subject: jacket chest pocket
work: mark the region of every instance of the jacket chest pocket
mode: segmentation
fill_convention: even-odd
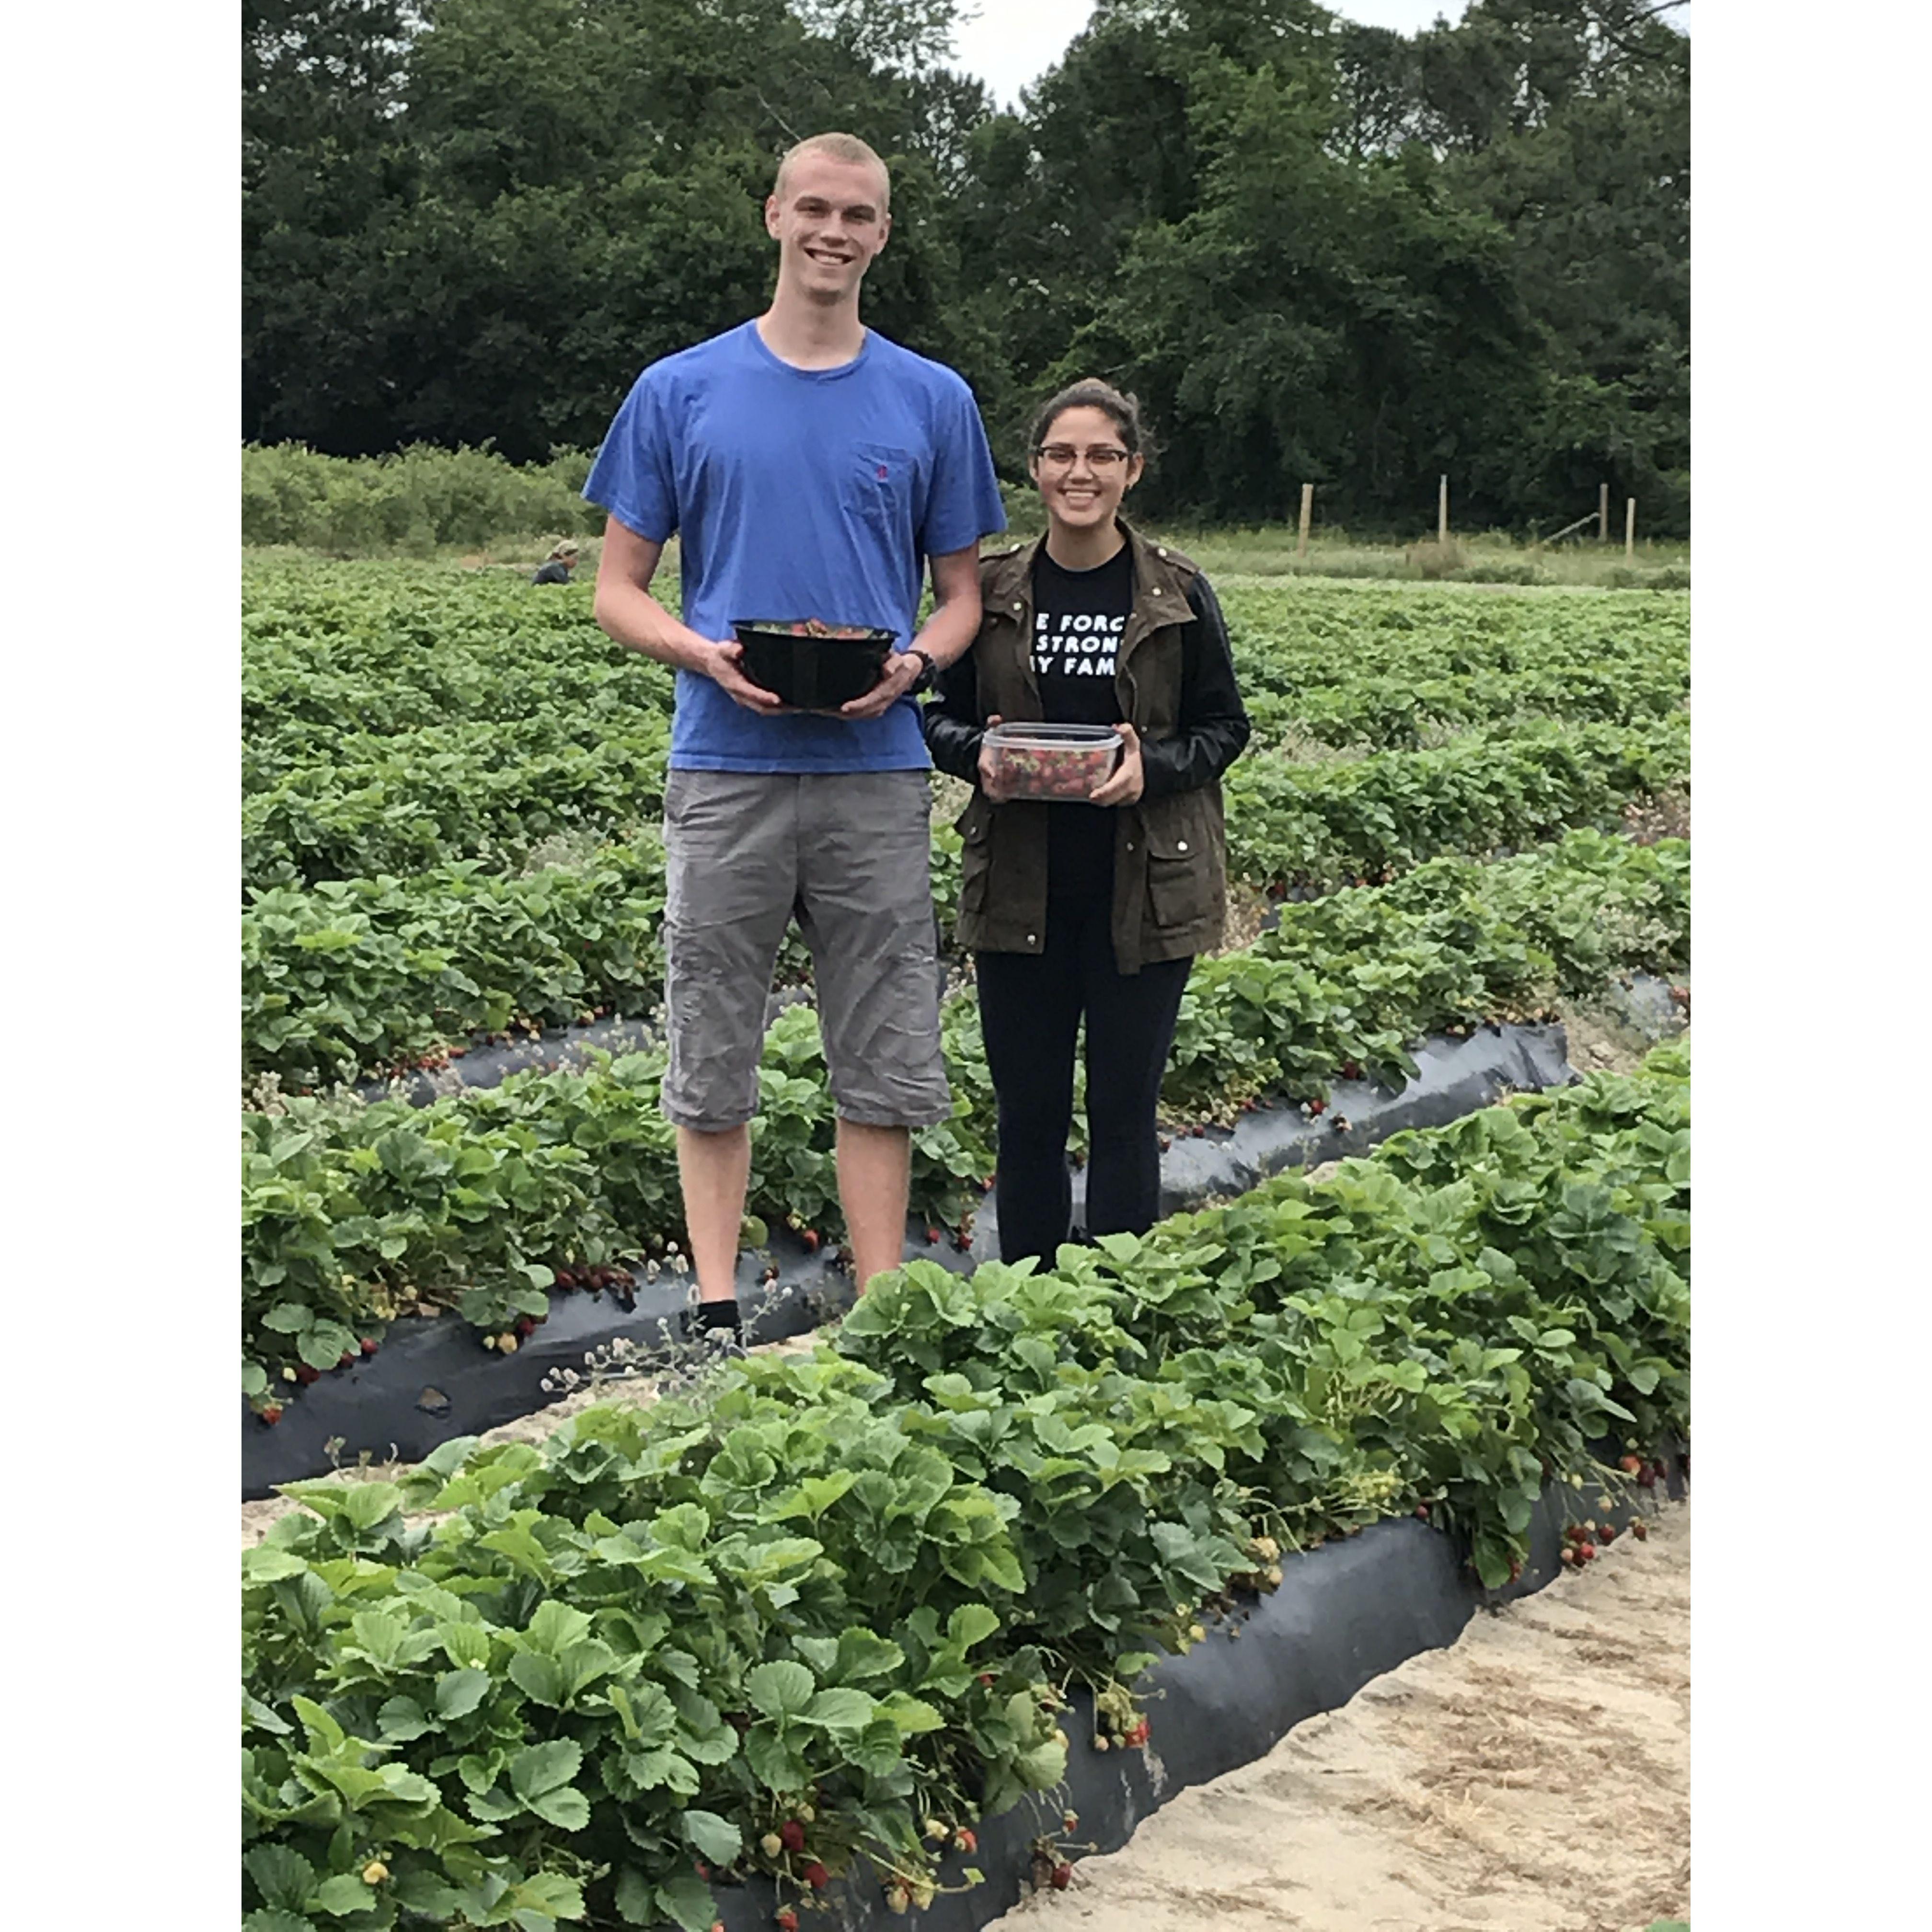
[[[1214,850],[1204,814],[1198,808],[1196,794],[1182,794],[1159,803],[1162,808],[1144,817],[1148,915],[1155,928],[1169,929],[1184,927],[1210,917],[1218,899]]]
[[[902,446],[868,442],[856,445],[842,473],[841,502],[848,514],[878,526],[896,530],[910,528],[916,496],[916,467],[914,452]]]

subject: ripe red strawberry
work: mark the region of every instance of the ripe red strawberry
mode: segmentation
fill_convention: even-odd
[[[1597,1553],[1597,1546],[1592,1543],[1586,1542],[1576,1545],[1579,1559],[1585,1562],[1593,1560]]]
[[[1633,1521],[1630,1527],[1633,1535],[1640,1541],[1647,1540],[1648,1532],[1648,1526],[1640,1520]]]
[[[775,1923],[781,1932],[798,1932],[800,1921],[796,1912],[789,1906],[781,1909],[775,1916]]]
[[[297,1365],[296,1373],[298,1381],[304,1384],[312,1384],[319,1379],[319,1371],[309,1364],[304,1362]]]
[[[1070,1863],[1063,1860],[1054,1867],[1051,1875],[1050,1882],[1055,1890],[1064,1891],[1069,1887],[1072,1874]]]
[[[1352,1081],[1360,1078],[1361,1070],[1358,1063],[1352,1060],[1344,1063],[1340,1070],[1342,1077]]]
[[[982,1672],[978,1674],[978,1682],[983,1686],[990,1687],[995,1681],[994,1674],[989,1672]]]
[[[969,1828],[962,1826],[955,1834],[953,1842],[956,1850],[969,1855],[976,1852],[977,1842],[975,1833]]]
[[[928,1245],[937,1245],[941,1237],[941,1231],[937,1226],[929,1226],[926,1228],[926,1240]]]
[[[373,1357],[378,1351],[379,1344],[373,1338],[364,1337],[360,1342],[360,1352],[364,1358]]]
[[[803,1826],[797,1820],[787,1820],[780,1826],[779,1834],[782,1842],[787,1850],[795,1853],[802,1850],[805,1844],[805,1834]]]
[[[284,1412],[280,1403],[269,1403],[260,1412],[260,1418],[264,1424],[272,1426],[279,1422]]]
[[[534,1318],[526,1314],[519,1318],[515,1324],[516,1331],[519,1336],[526,1339],[533,1332],[536,1324]]]
[[[575,1286],[575,1277],[573,1271],[567,1268],[558,1268],[554,1271],[554,1284],[557,1288],[567,1290]]]
[[[1596,1534],[1599,1544],[1606,1545],[1612,1541],[1616,1533],[1615,1528],[1607,1522],[1599,1527]]]
[[[1312,1115],[1318,1116],[1325,1110],[1326,1102],[1317,1098],[1309,1103],[1310,1111]]]
[[[1634,1455],[1627,1454],[1620,1459],[1619,1467],[1627,1474],[1634,1476],[1639,1475],[1645,1467],[1642,1460]]]
[[[803,1867],[801,1876],[806,1882],[814,1890],[823,1890],[829,1882],[830,1875],[825,1866],[819,1862],[813,1861]]]
[[[1419,1520],[1426,1522],[1430,1520],[1430,1510],[1426,1504],[1419,1503],[1415,1507],[1414,1514]]]
[[[817,1252],[820,1244],[820,1237],[817,1230],[807,1227],[801,1232],[801,1240],[808,1253]]]
[[[349,1366],[357,1358],[353,1352],[344,1351],[339,1358],[336,1366],[339,1369]]]
[[[702,1860],[694,1861],[694,1869],[696,1874],[700,1880],[708,1880],[711,1875],[709,1866]]]
[[[1514,1582],[1520,1580],[1523,1568],[1521,1560],[1513,1558],[1510,1564],[1509,1574],[1510,1582]]]

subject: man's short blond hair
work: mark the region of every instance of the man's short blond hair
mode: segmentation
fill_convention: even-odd
[[[869,144],[854,135],[836,131],[813,135],[797,142],[782,155],[778,165],[773,192],[782,200],[784,194],[788,176],[794,162],[809,154],[820,154],[849,164],[868,166],[878,170],[882,184],[881,211],[890,206],[890,175],[883,159]]]

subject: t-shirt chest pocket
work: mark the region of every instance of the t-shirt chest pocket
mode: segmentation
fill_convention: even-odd
[[[866,442],[855,446],[842,472],[842,502],[849,513],[873,523],[898,530],[913,522],[916,483],[916,465],[913,452],[902,446]]]

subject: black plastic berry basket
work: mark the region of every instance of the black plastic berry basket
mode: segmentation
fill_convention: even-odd
[[[743,668],[747,678],[799,710],[834,710],[873,688],[896,640],[896,632],[880,628],[832,627],[832,634],[816,635],[804,631],[798,622],[745,620],[734,622],[734,632],[743,649]]]

